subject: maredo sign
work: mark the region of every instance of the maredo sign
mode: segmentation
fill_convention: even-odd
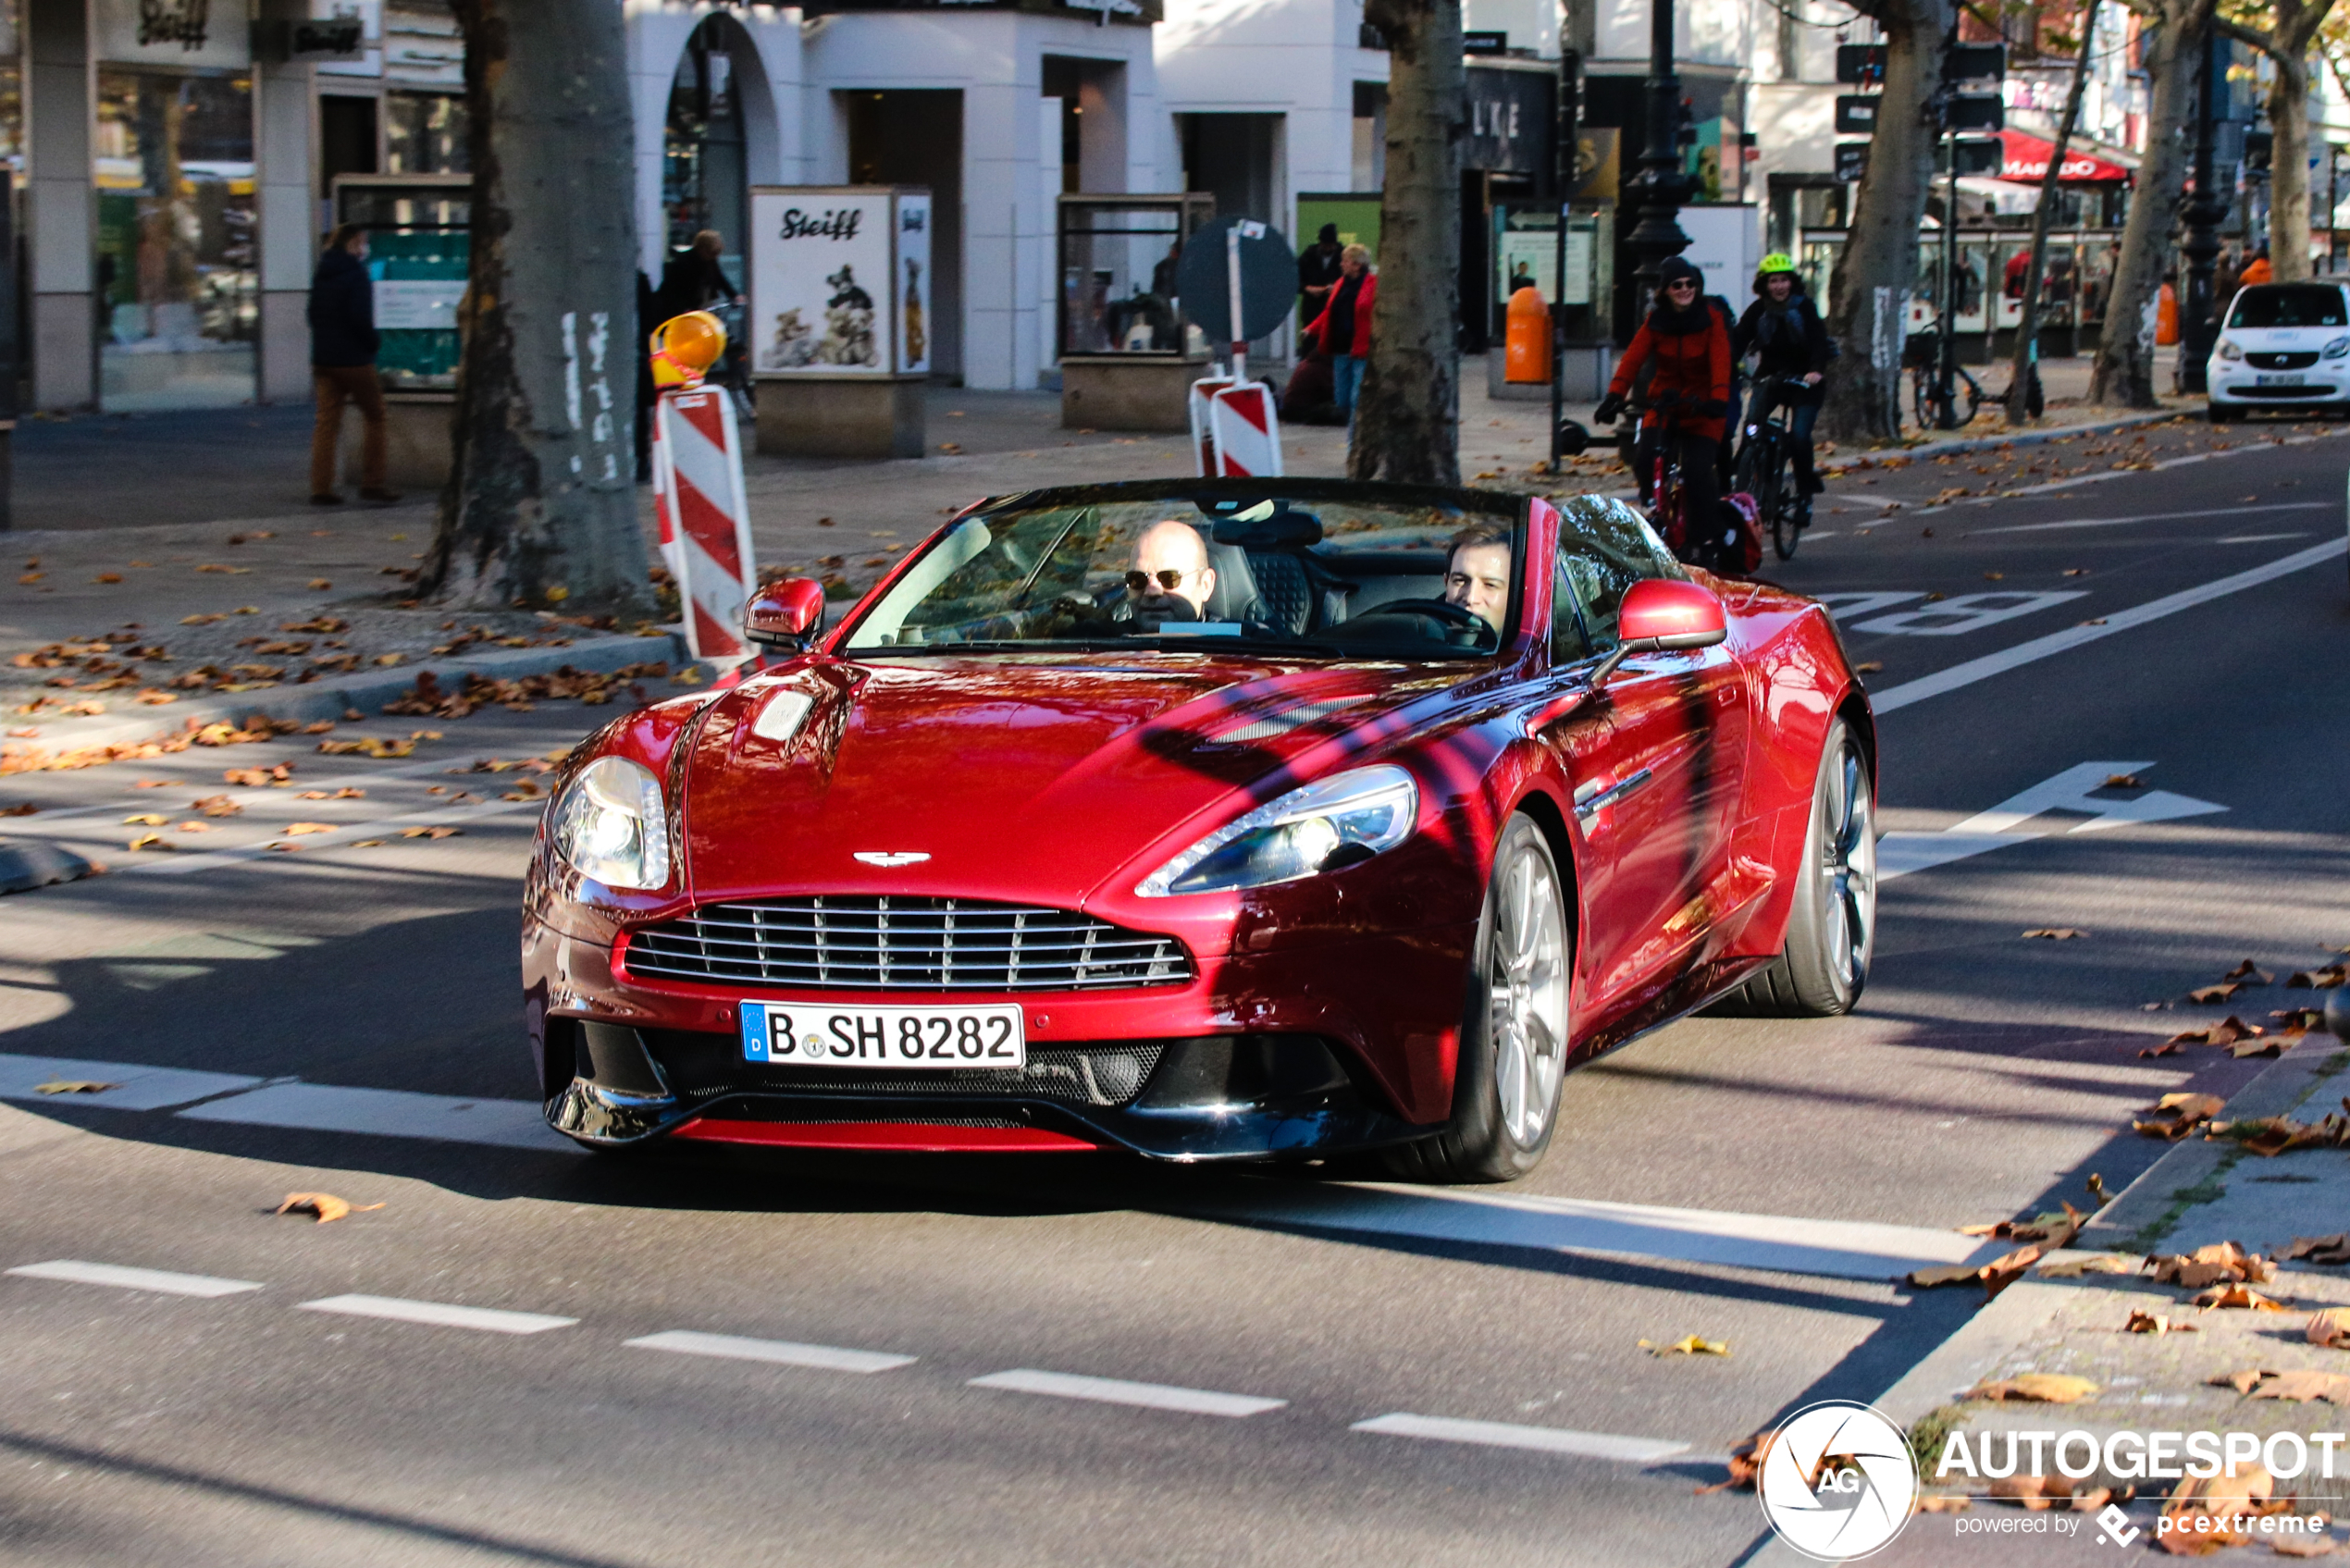
[[[2003,149],[2000,179],[2037,184],[2045,179],[2053,148],[2051,142],[2014,130],[2002,130]],[[2126,182],[2131,179],[2130,171],[2117,164],[2076,147],[2068,147],[2059,176],[2060,183]]]

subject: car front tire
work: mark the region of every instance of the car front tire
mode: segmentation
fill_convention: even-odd
[[[1828,1017],[1850,1012],[1864,988],[1873,958],[1876,885],[1874,797],[1867,759],[1850,729],[1840,718],[1831,725],[1823,752],[1785,943],[1779,956],[1727,999],[1721,1011],[1751,1016]]]
[[[1501,835],[1472,952],[1455,1077],[1453,1119],[1440,1135],[1396,1150],[1389,1156],[1391,1169],[1409,1179],[1454,1183],[1511,1181],[1529,1174],[1542,1158],[1556,1124],[1571,1038],[1569,1018],[1573,945],[1564,883],[1547,838],[1530,817],[1514,813]]]
[[[2231,423],[2236,419],[2238,411],[2232,406],[2214,401],[2208,405],[2208,421],[2214,426]]]

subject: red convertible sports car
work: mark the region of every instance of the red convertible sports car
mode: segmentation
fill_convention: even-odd
[[[1869,975],[1874,916],[1874,734],[1871,712],[1824,609],[1778,588],[1692,575],[1623,503],[1312,480],[1181,480],[1041,490],[978,503],[907,557],[827,633],[820,586],[791,579],[754,602],[750,632],[784,655],[732,689],[657,702],[609,725],[565,763],[528,878],[523,950],[529,1031],[551,1125],[591,1148],[668,1137],[810,1147],[944,1151],[1122,1149],[1166,1159],[1305,1157],[1371,1149],[1418,1179],[1498,1181],[1529,1172],[1553,1135],[1566,1069],[1701,1006],[1822,1016],[1849,1009]]]

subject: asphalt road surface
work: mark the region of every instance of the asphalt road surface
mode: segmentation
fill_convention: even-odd
[[[5,783],[0,800],[44,807],[9,828],[104,850],[114,874],[0,901],[0,1559],[30,1564],[1732,1564],[1763,1535],[1750,1494],[1701,1494],[1733,1444],[1811,1400],[1876,1395],[1964,1321],[1973,1292],[1911,1293],[1890,1276],[1974,1252],[1955,1229],[2123,1186],[2159,1149],[2128,1134],[2128,1112],[2172,1088],[2228,1090],[2260,1064],[2137,1056],[2183,1017],[2142,1010],[2251,955],[2297,968],[2350,941],[2350,616],[2343,509],[2348,438],[2321,428],[2167,426],[2088,457],[2088,443],[1847,475],[1780,581],[1832,599],[1883,715],[1886,884],[1876,973],[1858,1014],[1827,1023],[1695,1019],[1636,1043],[1574,1078],[1548,1163],[1519,1187],[1459,1191],[1144,1166],[1114,1158],[858,1159],[680,1147],[634,1158],[587,1158],[537,1127],[514,982],[517,885],[538,802],[504,797],[527,772],[449,772],[563,747],[597,715],[563,704],[445,723],[404,759],[319,759],[301,740]],[[326,1225],[268,1212],[294,1191],[382,1205]],[[297,761],[287,789],[224,787],[222,767]],[[1644,1353],[1690,1333],[1730,1343],[1727,1359]],[[33,1093],[73,1079],[121,1084],[94,1096]],[[191,803],[227,792],[245,809],[205,820]],[[179,850],[125,852],[139,831],[163,831]]]

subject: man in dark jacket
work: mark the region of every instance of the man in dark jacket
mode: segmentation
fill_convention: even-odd
[[[1826,330],[1811,301],[1803,292],[1792,260],[1783,253],[1764,256],[1754,281],[1756,300],[1739,321],[1733,338],[1733,353],[1741,359],[1749,351],[1758,354],[1758,367],[1743,426],[1760,425],[1775,402],[1788,409],[1788,442],[1799,483],[1799,517],[1809,520],[1810,498],[1824,488],[1815,472],[1811,435],[1821,402],[1820,387],[1833,352]]]
[[[375,364],[380,340],[373,320],[372,280],[366,266],[367,240],[361,226],[347,224],[336,228],[314,277],[306,312],[312,333],[316,412],[311,459],[311,502],[315,505],[340,504],[335,470],[344,402],[356,403],[364,422],[361,497],[374,501],[397,501],[401,497],[386,488],[386,410]]]

